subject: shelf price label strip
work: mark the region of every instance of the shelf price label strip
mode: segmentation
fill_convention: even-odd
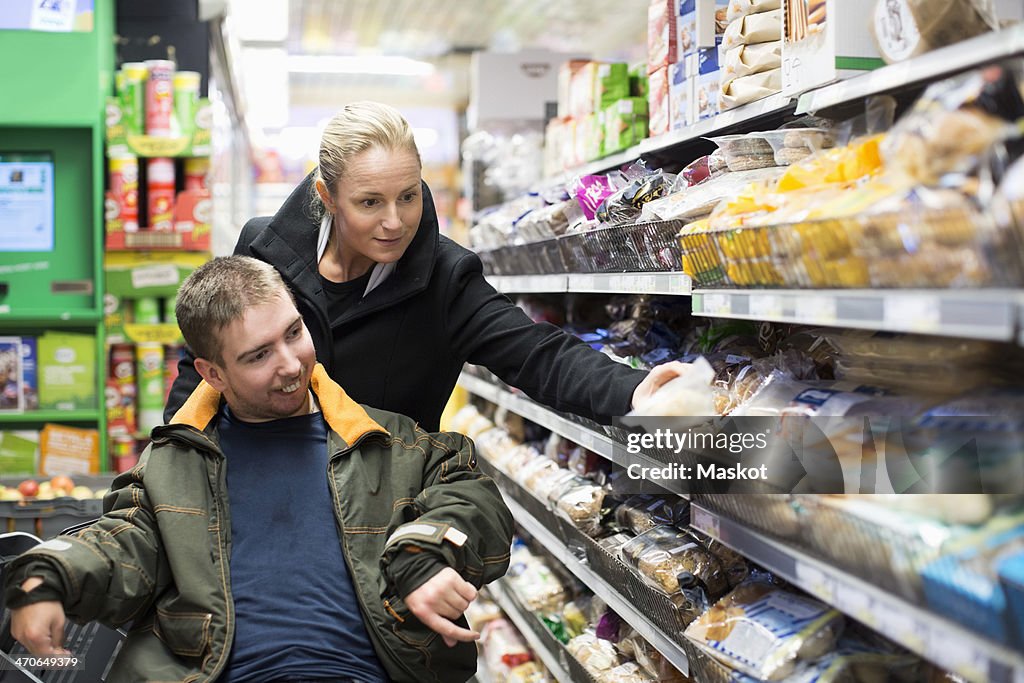
[[[698,506],[691,506],[691,526],[721,541],[752,560],[926,659],[978,683],[1019,683],[1024,677],[1024,658],[976,636],[961,626],[925,611],[825,564],[803,556],[799,553]]]
[[[650,623],[644,615],[628,600],[589,568],[574,557],[569,549],[562,544],[556,537],[513,500],[508,496],[505,499],[517,523],[545,548],[596,595],[658,650],[670,663],[685,674],[689,675],[689,665],[685,652],[657,627]]]

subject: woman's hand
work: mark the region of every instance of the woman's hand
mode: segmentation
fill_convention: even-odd
[[[677,361],[673,361],[654,367],[647,376],[636,388],[632,396],[631,407],[635,410],[650,399],[656,391],[669,381],[687,373],[692,367],[688,364]]]

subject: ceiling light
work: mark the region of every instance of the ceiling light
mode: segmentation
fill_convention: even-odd
[[[288,69],[291,73],[364,74],[407,76],[428,76],[436,70],[432,63],[396,56],[354,56],[290,54],[288,58]]]

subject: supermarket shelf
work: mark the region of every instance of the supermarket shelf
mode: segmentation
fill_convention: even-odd
[[[544,427],[623,467],[635,464],[645,467],[664,467],[665,463],[650,458],[642,453],[636,454],[628,453],[625,445],[615,441],[607,435],[571,421],[525,397],[510,392],[485,380],[462,372],[457,383],[471,393]],[[682,488],[678,480],[655,480],[650,480],[669,492],[685,496],[689,493]]]
[[[488,590],[495,601],[520,632],[533,652],[537,655],[543,664],[559,683],[574,683],[571,675],[567,673],[558,659],[556,651],[562,648],[552,635],[545,643],[538,635],[529,621],[538,619],[535,615],[524,613],[507,592],[504,583],[504,579],[500,579],[488,585]]]
[[[59,410],[39,410],[16,413],[0,413],[0,425],[21,423],[25,424],[47,422],[94,422],[99,420],[100,413],[97,409],[87,410],[63,411]]]
[[[780,93],[722,113],[691,126],[652,138],[648,138],[640,143],[639,148],[642,154],[652,154],[672,146],[714,134],[736,125],[749,122],[759,117],[785,113],[792,110],[793,106],[790,97]]]
[[[636,607],[588,566],[580,562],[566,546],[547,528],[532,516],[514,500],[506,495],[505,500],[509,507],[517,524],[548,550],[551,554],[624,620],[655,647],[670,663],[685,674],[689,673],[689,663],[685,652],[662,631],[651,623]]]
[[[97,324],[103,319],[103,312],[90,310],[57,311],[41,310],[20,310],[12,312],[9,305],[0,305],[0,328],[15,324],[21,325],[44,324],[48,328],[67,326],[85,326]]]
[[[766,538],[741,524],[691,503],[691,526],[721,541],[746,557],[928,660],[978,683],[1018,683],[1024,679],[1024,656],[980,637],[964,627],[935,615],[827,564],[810,557],[797,550]]]
[[[692,281],[685,273],[676,271],[662,272],[573,274],[568,274],[568,291],[578,293],[635,294],[690,295],[692,288]]]
[[[676,271],[661,272],[597,273],[583,273],[536,275],[490,276],[486,279],[498,290],[505,293],[560,293],[569,292],[580,293],[690,295],[692,287],[692,281],[685,273]]]
[[[692,297],[693,314],[704,316],[846,327],[899,332],[909,332],[1002,341],[1012,341],[1015,337],[1019,306],[1024,310],[1020,291],[1010,290],[721,290],[695,291]]]
[[[935,50],[907,61],[886,66],[873,71],[808,92],[800,96],[796,109],[797,114],[816,112],[841,104],[857,101],[872,95],[884,93],[915,84],[933,80],[1004,58],[1024,53],[1024,25],[1017,25],[994,33],[988,33],[966,41]]]

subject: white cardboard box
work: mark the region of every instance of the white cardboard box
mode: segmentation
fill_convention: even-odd
[[[513,121],[545,121],[545,103],[558,101],[559,70],[562,63],[580,56],[541,50],[529,50],[516,53],[475,52],[472,56],[471,77],[471,99],[468,111],[469,127],[474,130],[485,127],[489,124]]]
[[[812,88],[883,66],[870,32],[870,23],[877,0],[783,0],[783,45],[782,50],[783,94],[794,96]]]

